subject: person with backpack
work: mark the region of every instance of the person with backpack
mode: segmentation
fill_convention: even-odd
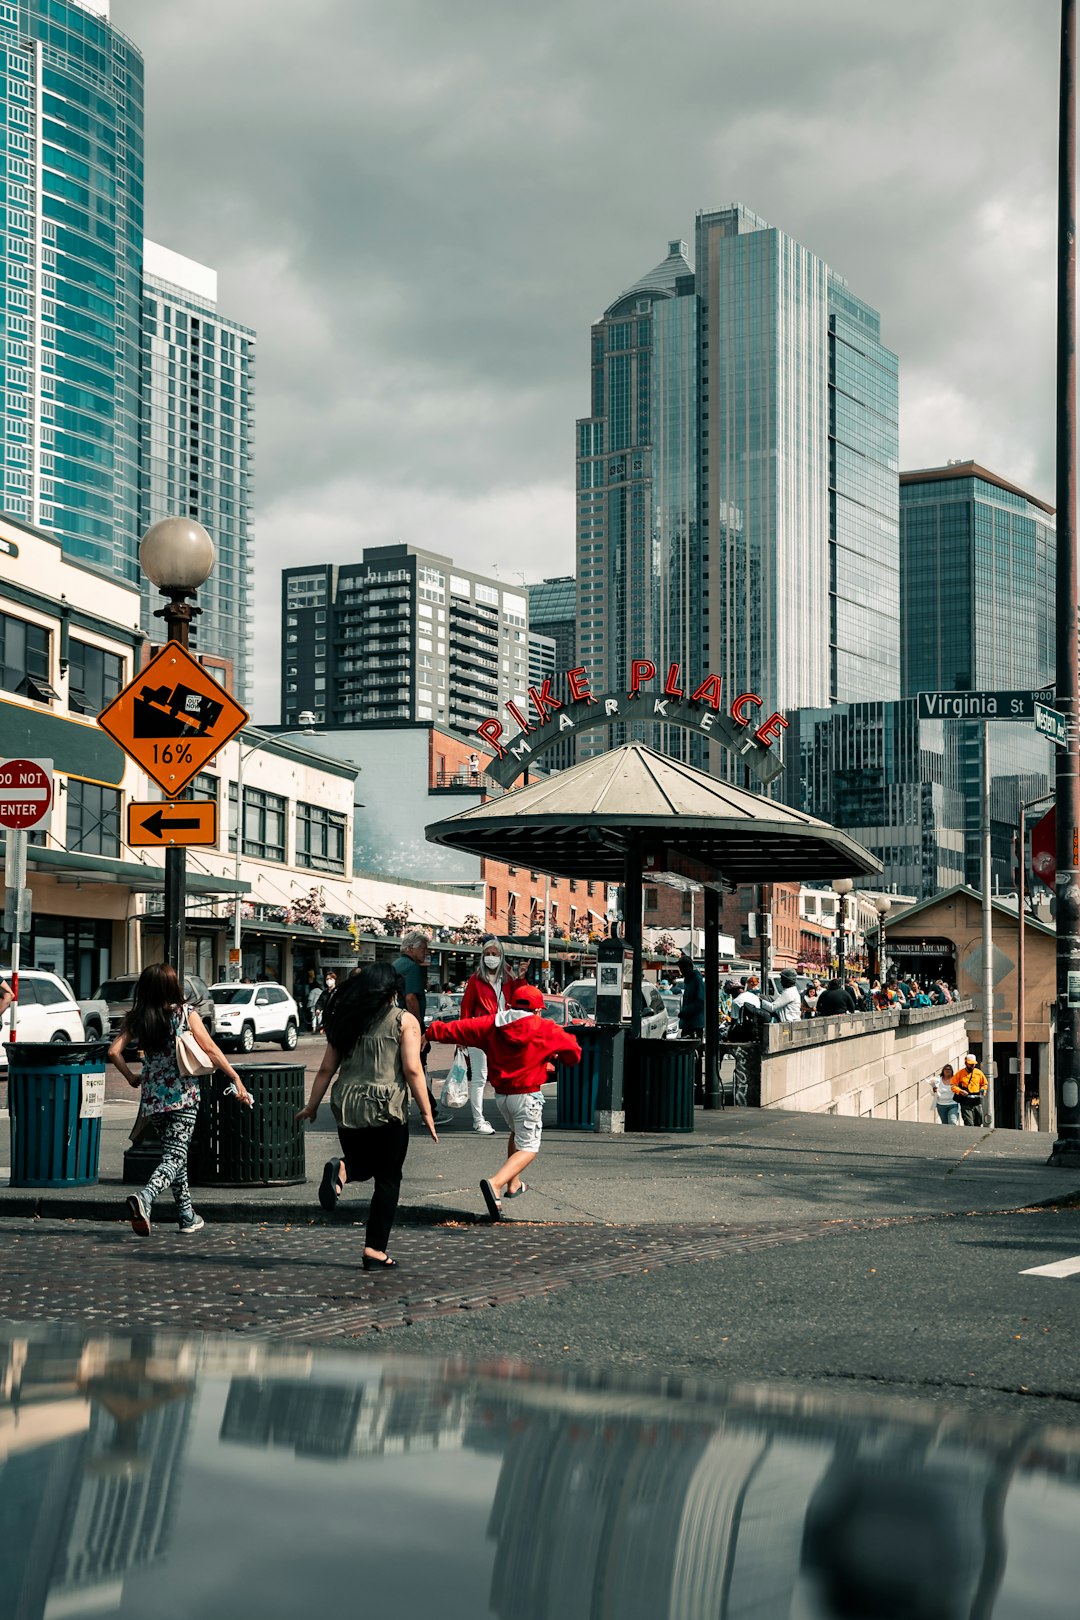
[[[510,1129],[507,1160],[494,1175],[480,1181],[480,1190],[492,1221],[501,1219],[503,1198],[515,1198],[529,1189],[520,1176],[535,1159],[540,1149],[543,1118],[543,1085],[549,1080],[554,1058],[576,1065],[582,1055],[577,1039],[568,1031],[542,1016],[545,1003],[542,991],[527,982],[518,981],[507,987],[508,1006],[501,1012],[451,1021],[436,1020],[428,1027],[431,1040],[484,1049],[488,1060],[488,1076],[499,1110]]]

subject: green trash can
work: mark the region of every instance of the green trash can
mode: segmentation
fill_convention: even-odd
[[[702,1044],[695,1041],[639,1038],[627,1041],[624,1086],[625,1130],[630,1131],[675,1133],[692,1131],[694,1127],[694,1091]]]
[[[11,1186],[52,1188],[92,1184],[98,1181],[100,1148],[102,1079],[106,1069],[107,1047],[105,1042],[43,1043],[18,1041],[6,1044],[11,1156]],[[100,1082],[93,1089],[95,1095],[84,1095],[83,1079]]]
[[[220,1074],[201,1080],[200,1106],[189,1155],[189,1181],[194,1186],[292,1185],[306,1181],[304,1126],[295,1122],[295,1114],[305,1106],[305,1068],[304,1064],[244,1065],[239,1071],[254,1100],[253,1109],[225,1094],[225,1077]]]
[[[578,1041],[581,1049],[581,1059],[578,1065],[557,1064],[556,1127],[566,1129],[593,1131],[600,1076],[600,1068],[606,1032],[599,1032],[592,1026],[575,1026],[571,1032]]]

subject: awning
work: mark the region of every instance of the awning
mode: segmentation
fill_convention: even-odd
[[[29,845],[27,849],[28,867],[55,875],[59,883],[77,884],[105,884],[125,886],[137,892],[156,892],[164,890],[164,868],[135,862]],[[251,889],[250,883],[193,871],[189,865],[186,882],[189,894],[207,896],[222,894],[249,894]]]

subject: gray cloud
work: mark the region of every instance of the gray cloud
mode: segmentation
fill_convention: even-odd
[[[1054,182],[1057,8],[1010,0],[911,0],[901,9],[848,0],[668,0],[552,0],[530,9],[484,0],[398,0],[391,8],[363,0],[194,0],[175,8],[113,0],[114,21],[139,42],[147,61],[147,232],[220,270],[223,308],[259,329],[257,496],[259,714],[274,713],[278,568],[299,557],[348,556],[364,543],[395,538],[442,546],[472,565],[537,576],[572,562],[572,420],[587,407],[587,327],[608,301],[664,255],[669,236],[692,238],[695,210],[741,200],[815,249],[883,313],[884,338],[902,357],[902,458],[911,466],[972,454],[1052,500]]]

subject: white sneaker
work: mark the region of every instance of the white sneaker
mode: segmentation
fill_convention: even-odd
[[[181,1219],[178,1224],[178,1229],[182,1234],[189,1235],[193,1234],[203,1229],[205,1225],[203,1218],[192,1210],[191,1218],[186,1221]]]
[[[495,1134],[493,1126],[487,1120],[483,1120],[478,1124],[474,1124],[472,1128],[473,1132],[477,1134]]]

